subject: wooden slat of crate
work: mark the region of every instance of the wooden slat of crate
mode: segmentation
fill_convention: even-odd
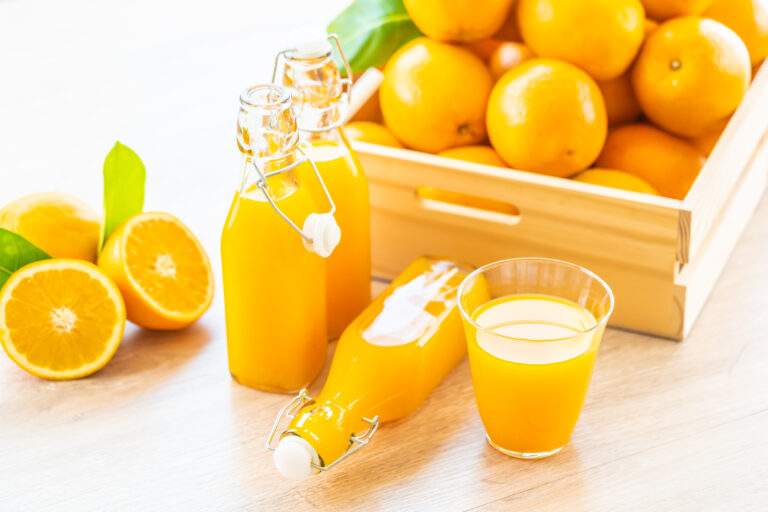
[[[423,230],[413,229],[414,219],[374,209],[372,213],[374,272],[376,276],[393,277],[413,259],[422,254],[449,254],[453,257],[479,265],[492,261],[512,257],[539,256],[555,258],[573,262],[594,270],[610,284],[616,296],[616,308],[611,324],[617,326],[673,338],[681,335],[683,326],[683,289],[676,285],[671,277],[638,268],[629,268],[624,265],[555,247],[524,243],[513,239],[501,239],[478,236],[467,237],[462,231],[448,225],[429,225],[430,234],[426,237]]]
[[[694,261],[683,268],[676,280],[685,294],[685,313],[683,337],[688,334],[720,274],[726,265],[731,252],[768,186],[768,131],[763,137],[734,190],[723,207],[717,223],[704,240]],[[760,262],[756,262],[756,271],[762,271]]]
[[[674,206],[678,201],[654,198],[653,204],[637,203],[633,193],[593,195],[579,190],[581,184],[560,180],[554,188],[546,177],[470,164],[446,162],[435,156],[365,144],[355,144],[371,185],[372,195],[372,248],[375,275],[392,278],[415,257],[427,253],[446,255],[480,265],[504,258],[527,256],[543,256],[571,261],[596,271],[610,283],[618,301],[612,324],[674,338],[683,329],[682,291],[674,284],[679,212]],[[417,186],[432,186],[500,200],[513,198],[522,216],[518,224],[505,223],[481,210],[468,213],[433,208],[416,194]],[[525,175],[514,181],[504,174],[510,172]],[[444,165],[429,164],[429,160],[436,158]]]
[[[753,81],[744,99],[728,124],[707,162],[694,183],[684,201],[684,209],[692,212],[690,231],[689,251],[691,260],[700,251],[706,240],[721,218],[724,205],[729,199],[729,193],[740,179],[753,156],[754,151],[768,130],[768,67],[763,65]]]
[[[585,191],[582,183],[442,158],[422,153],[367,144],[355,144],[372,188],[372,207],[413,220],[413,229],[445,224],[461,230],[463,237],[476,232],[486,237],[500,239],[511,238],[519,242],[539,246],[569,247],[573,252],[610,259],[628,265],[642,267],[672,277],[675,272],[679,218],[678,201],[654,197],[649,201],[640,194],[601,188],[599,195]],[[425,200],[417,194],[418,187],[430,187],[508,202],[521,211],[519,220],[478,209],[459,207],[446,203]]]

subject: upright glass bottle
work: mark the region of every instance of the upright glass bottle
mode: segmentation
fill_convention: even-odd
[[[325,281],[324,258],[338,241],[339,232],[332,215],[316,213],[321,211],[304,180],[318,179],[308,158],[309,146],[300,144],[290,89],[273,85],[257,85],[241,93],[238,120],[238,146],[243,155],[243,174],[240,186],[236,192],[222,234],[221,249],[229,366],[232,376],[244,385],[271,391],[294,391],[306,386],[318,375],[324,363],[327,349],[325,310]],[[334,204],[328,196],[324,204]]]
[[[285,61],[282,76],[283,83],[292,89],[302,139],[312,145],[312,157],[337,206],[336,217],[343,234],[339,245],[326,262],[327,329],[329,339],[337,338],[345,328],[371,301],[370,210],[368,183],[360,164],[343,133],[341,125],[345,119],[348,105],[351,80],[342,78],[334,59],[329,37],[322,30],[317,32],[307,31],[294,34],[292,48],[280,53]],[[315,181],[310,182],[310,188],[319,204],[323,205],[322,192]]]

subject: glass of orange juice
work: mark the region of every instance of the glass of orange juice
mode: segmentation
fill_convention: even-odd
[[[590,382],[597,350],[614,304],[613,294],[609,286],[595,274],[577,265],[551,259],[520,258],[500,261],[477,269],[464,280],[458,291],[458,303],[464,322],[474,393],[488,442],[496,449],[510,456],[527,459],[547,457],[560,451],[567,443],[579,417]]]

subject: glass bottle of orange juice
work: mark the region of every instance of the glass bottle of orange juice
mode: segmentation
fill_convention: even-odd
[[[275,450],[274,459],[278,471],[287,477],[297,479],[328,469],[367,443],[381,421],[389,421],[404,417],[414,411],[467,352],[456,297],[457,287],[473,268],[453,261],[422,256],[409,265],[346,329],[339,340],[326,383],[316,400],[310,399],[304,390],[279,413],[267,444],[268,448]],[[274,447],[281,420],[285,416],[292,419]]]
[[[284,59],[282,82],[293,90],[301,137],[313,146],[312,156],[337,206],[336,216],[343,235],[338,247],[326,262],[327,288],[327,326],[329,339],[337,338],[344,329],[371,300],[370,210],[368,182],[357,158],[344,135],[341,126],[345,119],[349,100],[351,80],[341,77],[330,41],[336,42],[340,57],[346,65],[347,77],[352,76],[336,37],[328,35],[321,29],[300,31],[293,33],[291,48],[278,53],[275,68],[276,76],[280,57]],[[319,204],[323,204],[322,192],[314,181],[310,187]]]
[[[221,250],[229,367],[234,378],[244,385],[271,391],[295,391],[309,384],[319,373],[325,361],[327,349],[325,306],[326,297],[325,260],[338,242],[340,234],[333,216],[334,206],[329,194],[324,199],[331,212],[322,213],[305,180],[320,178],[309,156],[311,146],[300,143],[290,89],[270,84],[251,87],[241,94],[238,118],[238,147],[242,153],[243,171],[241,183],[234,196],[221,238]],[[321,180],[317,185],[325,191]]]

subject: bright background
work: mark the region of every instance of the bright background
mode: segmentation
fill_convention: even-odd
[[[219,275],[218,239],[241,167],[235,140],[235,125],[239,94],[246,86],[270,79],[274,54],[285,45],[287,28],[316,22],[323,26],[348,2],[341,0],[218,0],[214,1],[142,0],[0,0],[0,206],[27,193],[50,190],[72,193],[102,211],[102,166],[104,158],[117,139],[137,151],[147,168],[145,210],[166,210],[184,220],[204,243]]]
[[[145,210],[163,210],[176,215],[194,231],[206,248],[216,275],[216,297],[210,310],[194,327],[168,335],[139,329],[128,323],[120,352],[98,378],[64,383],[41,382],[18,369],[0,349],[0,511],[55,510],[188,510],[192,502],[198,510],[232,510],[222,499],[248,503],[262,486],[248,478],[259,473],[273,475],[269,454],[261,448],[265,434],[257,429],[270,421],[253,415],[254,391],[232,384],[227,370],[220,271],[219,237],[241,170],[235,132],[239,93],[249,85],[270,79],[274,54],[284,45],[287,27],[315,22],[325,25],[346,3],[338,0],[185,0],[0,0],[0,206],[29,193],[53,190],[75,194],[102,212],[102,163],[117,139],[138,152],[147,169]],[[263,413],[271,417],[287,397],[276,394]],[[239,438],[253,440],[258,450],[238,446]],[[214,492],[215,480],[229,484]],[[196,463],[178,459],[184,453]],[[237,464],[247,466],[237,477]],[[190,392],[201,381],[203,390]]]
[[[193,328],[166,335],[129,327],[114,360],[93,378],[63,383],[44,382],[25,374],[0,352],[0,510],[249,510],[426,510],[431,503],[440,509],[527,510],[744,510],[768,502],[768,371],[768,315],[768,276],[760,266],[768,252],[765,198],[737,247],[689,339],[680,344],[612,329],[605,336],[588,402],[569,448],[553,459],[527,464],[507,460],[487,447],[473,401],[466,361],[458,366],[424,406],[397,427],[382,428],[364,456],[308,485],[277,478],[262,441],[275,413],[288,397],[259,393],[232,382],[227,372],[220,282],[213,308]],[[0,0],[0,204],[35,191],[58,190],[75,194],[101,210],[102,160],[117,139],[136,150],[147,166],[146,210],[168,210],[189,225],[204,243],[220,277],[218,239],[240,170],[234,134],[238,95],[246,86],[269,78],[272,59],[289,27],[310,22],[326,23],[346,2],[342,0]]]

